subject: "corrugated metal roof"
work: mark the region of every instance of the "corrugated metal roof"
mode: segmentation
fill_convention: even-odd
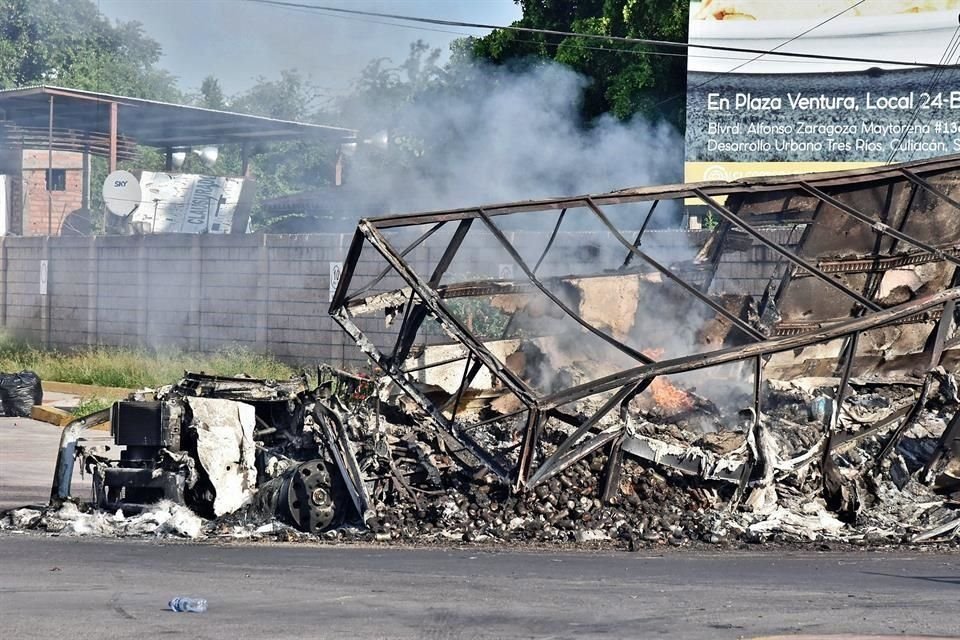
[[[110,104],[118,104],[118,134],[148,146],[164,147],[288,140],[344,141],[357,137],[354,129],[291,121],[144,99],[45,85],[0,90],[0,123],[25,130],[48,129],[50,101],[53,100],[53,126],[58,132],[68,131],[77,136],[101,137],[110,133]]]

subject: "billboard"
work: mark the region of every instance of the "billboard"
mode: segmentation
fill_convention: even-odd
[[[220,234],[245,233],[252,203],[254,182],[242,178],[224,177],[188,174],[176,174],[142,171],[139,181],[142,195],[140,204],[132,215],[132,223],[143,233],[213,233]]]
[[[806,0],[786,3],[782,0],[694,0],[690,2],[689,44],[872,59],[864,62],[843,61],[690,48],[688,62],[687,117],[685,180],[691,182],[873,166],[960,153],[960,70],[915,66],[919,64],[956,64],[959,0]],[[911,63],[886,65],[878,60]]]

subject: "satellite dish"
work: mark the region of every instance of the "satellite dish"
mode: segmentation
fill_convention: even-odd
[[[171,163],[173,168],[177,170],[181,169],[185,162],[187,155],[185,151],[179,151],[171,153]]]
[[[142,194],[138,179],[128,171],[118,170],[108,175],[104,183],[102,192],[105,205],[108,211],[117,216],[124,217],[134,212],[141,202]]]

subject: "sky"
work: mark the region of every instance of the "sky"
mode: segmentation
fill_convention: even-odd
[[[464,35],[483,35],[485,31],[463,28],[420,25],[415,28],[386,24],[390,21],[260,5],[243,0],[95,0],[104,16],[116,20],[141,22],[147,34],[160,43],[164,52],[160,65],[177,77],[181,90],[197,90],[204,77],[212,75],[218,78],[226,95],[237,94],[252,86],[259,77],[276,78],[283,69],[298,69],[326,93],[334,95],[344,92],[366,64],[375,58],[389,58],[399,65],[406,57],[411,42],[421,39],[446,53],[451,41]],[[520,8],[511,0],[297,0],[302,3],[425,17],[504,25],[521,18]]]

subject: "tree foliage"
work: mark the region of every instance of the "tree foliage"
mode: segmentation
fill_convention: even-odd
[[[337,150],[333,145],[327,145],[308,140],[260,144],[249,151],[253,154],[252,171],[257,183],[258,201],[295,192],[315,189],[332,183]],[[320,91],[297,70],[282,70],[278,79],[259,78],[254,86],[229,100],[228,110],[285,120],[322,124],[330,124],[320,109]],[[254,211],[254,222],[261,222],[264,216],[257,206]],[[239,171],[239,153],[236,157]]]
[[[490,35],[470,41],[473,56],[498,64],[528,64],[531,60],[546,58],[568,65],[591,80],[584,97],[583,114],[588,120],[610,112],[622,120],[640,114],[652,119],[666,119],[682,130],[684,123],[685,58],[674,55],[650,55],[655,52],[673,54],[678,52],[644,45],[580,37],[525,33],[507,30],[495,30]],[[689,0],[514,0],[523,9],[523,16],[514,26],[577,33],[686,42]]]
[[[237,95],[226,96],[216,76],[208,76],[202,81],[199,92],[186,95],[186,101],[196,106],[292,121],[325,124],[332,122],[331,116],[320,109],[321,96],[318,89],[297,70],[283,70],[277,79],[260,77],[253,86]],[[315,189],[332,183],[337,150],[334,145],[308,140],[296,140],[284,142],[256,143],[248,148],[251,174],[257,185],[253,216],[254,225],[262,224],[266,217],[260,206],[262,200],[291,193]],[[242,171],[242,148],[238,145],[220,145],[218,161],[212,169],[204,166],[196,156],[188,154],[182,172],[222,175],[239,175]]]
[[[387,58],[374,59],[364,68],[348,93],[334,100],[327,111],[328,118],[359,131],[362,140],[385,134],[390,136],[389,144],[385,149],[366,144],[363,152],[371,169],[388,166],[409,167],[424,151],[422,138],[404,130],[402,119],[414,103],[434,100],[438,92],[453,90],[455,77],[465,77],[455,61],[443,67],[439,63],[441,50],[431,48],[419,39],[410,45],[408,56],[405,61],[395,67]]]
[[[7,88],[40,84],[51,84],[151,99],[177,100],[179,96],[173,76],[156,66],[161,56],[160,45],[144,33],[142,25],[136,22],[120,22],[113,24],[100,14],[95,4],[88,0],[0,0],[0,87]]]
[[[221,86],[218,79],[213,76],[208,76],[201,82],[199,101],[201,106],[210,109],[223,110],[226,106],[226,100]]]
[[[581,105],[585,122],[610,112],[624,121],[638,114],[654,119],[665,119],[683,129],[683,99],[666,100],[684,91],[685,58],[652,56],[650,47],[589,39],[497,30],[485,38],[456,40],[449,63],[440,64],[441,53],[420,41],[412,43],[407,59],[396,65],[385,58],[369,62],[347,94],[323,103],[323,95],[299,72],[288,69],[275,78],[262,78],[238,95],[226,95],[217,77],[208,76],[195,93],[181,93],[173,76],[159,67],[162,50],[138,22],[112,22],[100,14],[93,0],[0,0],[0,88],[47,84],[175,102],[287,120],[337,125],[359,129],[361,141],[385,130],[391,131],[388,149],[363,148],[365,171],[399,170],[402,175],[437,169],[425,160],[438,155],[442,147],[472,133],[438,125],[428,118],[402,123],[406,113],[430,111],[411,107],[462,102],[490,87],[479,83],[500,81],[480,71],[487,64],[524,66],[548,59],[569,66],[590,80]],[[518,26],[582,33],[685,41],[689,0],[515,0],[524,10]],[[322,187],[332,184],[337,147],[299,140],[249,147],[259,200]],[[215,169],[206,168],[190,153],[182,171],[236,176],[242,171],[240,146],[222,146]],[[157,150],[143,149],[136,161],[122,166],[133,169],[162,170],[165,158]],[[107,172],[103,159],[94,160],[95,183]],[[356,176],[356,184],[367,184],[365,176]]]

